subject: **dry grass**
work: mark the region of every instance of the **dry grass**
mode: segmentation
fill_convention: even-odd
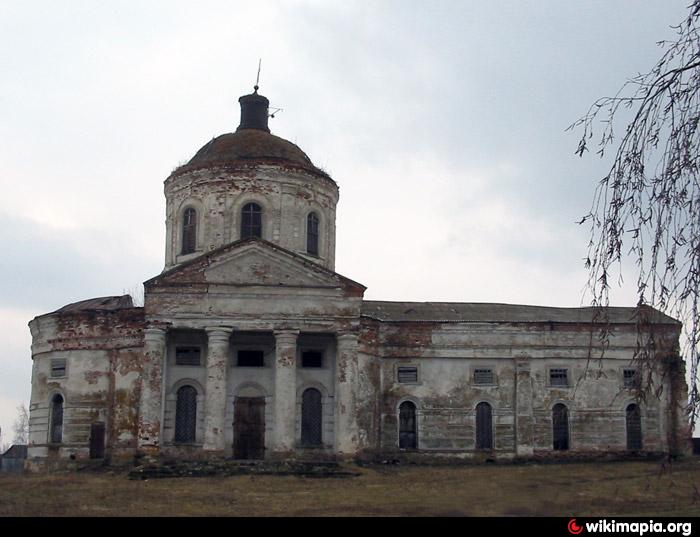
[[[175,515],[236,516],[434,515],[599,516],[697,516],[700,512],[700,498],[696,488],[700,482],[700,458],[676,463],[670,468],[651,462],[551,464],[543,465],[491,465],[481,466],[360,468],[360,477],[341,479],[318,479],[284,476],[244,476],[213,478],[183,478],[130,481],[124,474],[86,473],[11,476],[0,474],[0,516],[112,515],[147,516]]]

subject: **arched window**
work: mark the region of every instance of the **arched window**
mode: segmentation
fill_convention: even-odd
[[[188,443],[194,443],[196,438],[197,397],[197,392],[194,387],[187,385],[178,389],[177,394],[175,424],[175,442]]]
[[[241,239],[244,239],[254,237],[262,238],[262,209],[257,203],[248,203],[242,208],[241,229]]]
[[[553,407],[552,414],[553,438],[553,450],[569,450],[569,430],[568,409],[564,404],[558,403]]]
[[[59,393],[53,396],[51,403],[50,435],[50,443],[61,443],[63,434],[63,421],[64,399]]]
[[[476,406],[476,449],[493,449],[493,444],[492,410],[490,403],[482,402]]]
[[[409,401],[404,401],[399,408],[399,448],[404,449],[417,449],[416,407],[415,404]]]
[[[197,215],[195,209],[191,208],[187,208],[183,214],[182,237],[182,254],[187,254],[195,252],[196,248],[197,220]]]
[[[303,392],[302,399],[301,441],[303,446],[318,446],[322,445],[322,395],[320,391],[313,388],[309,388]]]
[[[627,449],[630,450],[637,451],[642,449],[642,440],[641,417],[639,406],[636,404],[629,404],[626,409],[626,433]]]
[[[319,219],[316,213],[311,212],[307,217],[307,253],[311,255],[317,256],[319,252]]]

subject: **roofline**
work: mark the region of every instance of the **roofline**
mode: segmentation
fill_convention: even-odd
[[[249,243],[251,244],[258,243],[283,253],[301,262],[310,268],[314,269],[332,276],[336,276],[348,283],[355,286],[361,287],[363,291],[368,288],[362,284],[344,276],[332,270],[310,261],[304,257],[294,252],[266,240],[255,237],[241,239],[228,243],[189,260],[183,262],[143,282],[144,286],[150,285],[160,278],[167,276],[176,272],[195,263],[200,262],[206,257],[213,257],[223,252],[228,249],[232,249]]]

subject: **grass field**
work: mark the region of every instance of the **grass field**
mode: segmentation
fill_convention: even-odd
[[[461,466],[443,467],[414,466],[357,468],[359,477],[315,479],[292,476],[243,476],[212,478],[175,478],[132,481],[123,473],[76,473],[17,475],[0,475],[0,516],[110,515],[123,516],[195,515],[256,516],[412,515],[523,516],[700,516],[700,459],[693,458],[669,466],[656,462],[637,462]]]

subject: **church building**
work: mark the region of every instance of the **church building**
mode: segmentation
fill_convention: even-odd
[[[688,444],[687,392],[683,362],[677,353],[681,323],[651,308],[611,308],[602,319],[595,309],[476,303],[425,303],[364,300],[365,286],[335,271],[336,208],[339,186],[297,146],[269,132],[268,99],[255,92],[240,98],[241,118],[237,131],[213,138],[165,180],[166,224],[164,271],[144,283],[144,307],[135,307],[129,295],[83,300],[31,320],[33,362],[28,464],[87,459],[132,460],[137,454],[188,459],[211,457],[242,459],[336,459],[384,454],[481,459],[549,458],[635,453],[679,453]],[[653,366],[642,371],[633,359],[643,333],[654,332]],[[657,393],[640,399],[636,389],[641,379],[652,381]],[[611,334],[603,346],[598,339],[601,327]]]

